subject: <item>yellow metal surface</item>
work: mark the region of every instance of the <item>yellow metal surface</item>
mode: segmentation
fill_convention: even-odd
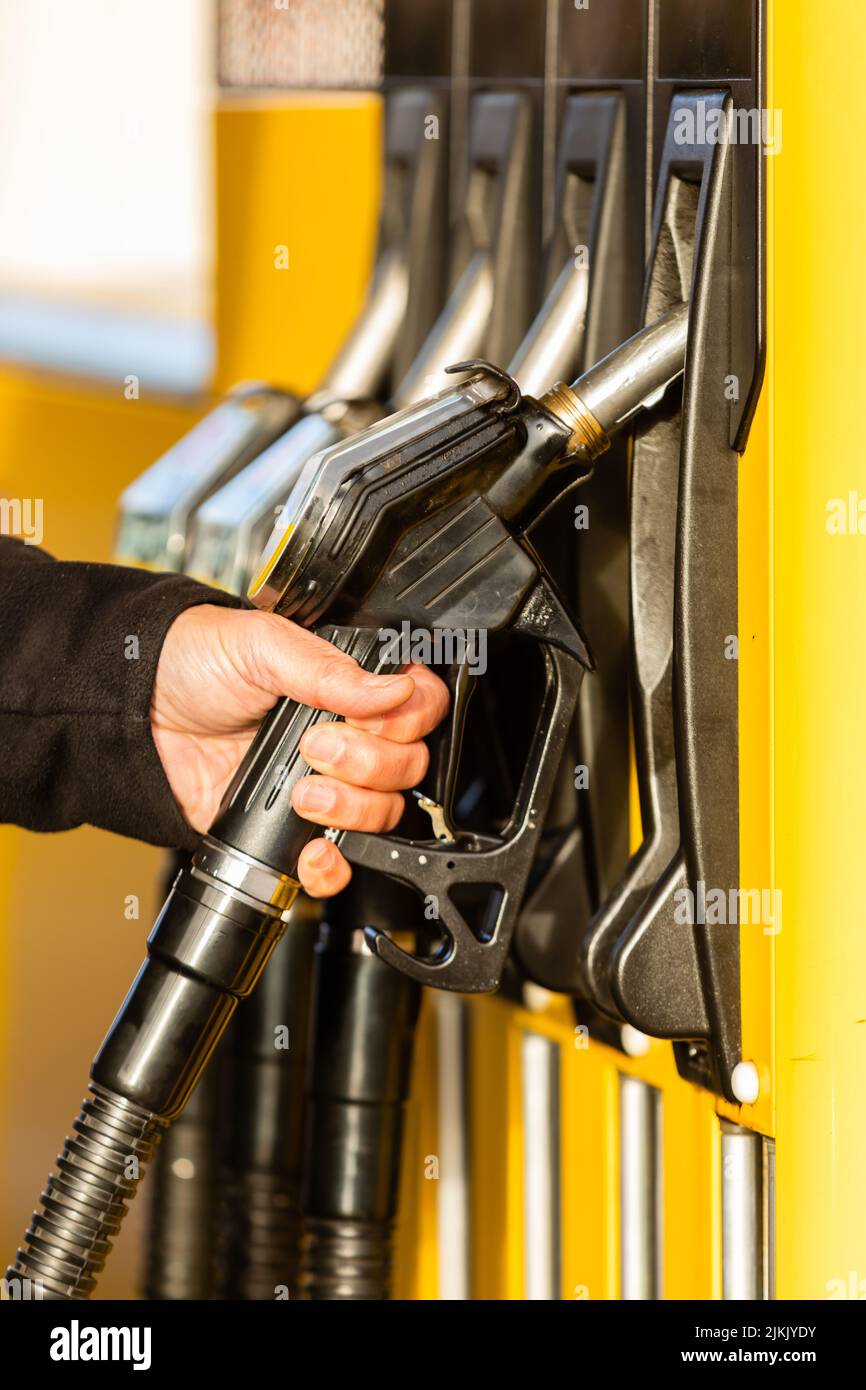
[[[381,101],[375,95],[326,93],[222,100],[216,115],[217,256],[217,388],[224,389],[243,379],[266,379],[305,395],[314,389],[343,340],[361,304],[374,249],[378,217],[381,173]]]
[[[402,1160],[395,1261],[395,1296],[401,1299],[432,1300],[438,1297],[437,1200],[439,1174],[437,1148],[437,1059],[435,1010],[428,995],[423,998],[415,1047],[410,1100],[407,1111]]]
[[[576,1300],[609,1300],[618,1298],[619,1271],[618,1134],[618,1078],[610,1049],[577,1033],[561,1046],[562,1176],[562,1298]]]
[[[470,1263],[472,1296],[483,1299],[511,1298],[521,1276],[522,1248],[518,1248],[521,1212],[513,1178],[515,1135],[520,1102],[519,1081],[514,1075],[513,1044],[509,1047],[509,1010],[494,999],[471,1000],[468,1006],[468,1083],[470,1099],[469,1143],[470,1173]]]
[[[784,149],[768,163],[770,191],[769,374],[772,473],[774,844],[776,878],[783,894],[784,926],[776,939],[777,1293],[780,1298],[866,1297],[866,1103],[866,914],[862,882],[866,728],[866,645],[861,634],[866,603],[866,470],[862,461],[863,325],[866,321],[866,280],[862,250],[866,189],[855,158],[866,137],[866,89],[861,66],[866,44],[866,6],[841,0],[817,5],[774,0],[770,29],[771,100],[784,114]]]
[[[713,1097],[677,1077],[670,1046],[653,1042],[645,1058],[628,1058],[576,1028],[568,1002],[552,997],[548,1007],[537,1013],[493,997],[470,1001],[472,1297],[483,1299],[520,1299],[524,1297],[523,1193],[523,1143],[520,1072],[522,1035],[528,1031],[542,1034],[558,1045],[560,1058],[562,1299],[606,1300],[619,1298],[619,1244],[618,1075],[633,1075],[658,1088],[662,1097],[662,1180],[664,1199],[662,1281],[666,1298],[717,1298],[721,1282],[719,1183],[720,1144]]]

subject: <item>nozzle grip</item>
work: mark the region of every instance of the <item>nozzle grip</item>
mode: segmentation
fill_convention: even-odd
[[[411,840],[386,835],[349,831],[341,835],[340,848],[350,863],[383,874],[414,890],[433,906],[443,944],[434,956],[411,953],[388,935],[388,929],[372,924],[365,926],[365,938],[372,953],[416,982],[463,993],[489,992],[498,988],[569,734],[584,671],[593,663],[579,631],[574,627],[548,575],[539,566],[535,584],[510,625],[512,633],[538,643],[545,667],[545,686],[511,816],[499,835],[487,835],[455,828],[451,841]],[[482,923],[473,925],[464,913],[461,903],[463,889],[487,891],[487,904]]]
[[[300,742],[304,733],[317,724],[336,721],[334,713],[305,706],[287,697],[278,703],[263,722],[228,789],[208,838],[238,850],[282,873],[296,878],[298,859],[306,843],[322,833],[321,828],[300,816],[292,807],[292,792],[296,783],[310,771],[300,754]],[[376,672],[381,666],[382,643],[377,630],[327,626],[318,629],[316,634],[331,642],[365,668]]]

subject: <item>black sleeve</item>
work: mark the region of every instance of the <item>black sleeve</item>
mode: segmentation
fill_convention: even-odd
[[[87,823],[155,844],[190,849],[198,839],[175,802],[152,739],[149,712],[159,654],[169,625],[185,608],[203,603],[243,607],[242,601],[180,575],[152,573],[110,565],[59,561],[17,539],[0,538],[0,768],[0,820],[38,831],[57,831]]]

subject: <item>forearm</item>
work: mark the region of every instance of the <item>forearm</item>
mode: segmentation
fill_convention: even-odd
[[[170,791],[151,733],[150,704],[158,659],[166,632],[178,614],[196,603],[238,605],[239,601],[181,576],[156,574],[106,565],[57,561],[25,544],[4,538],[0,540],[0,734],[5,752],[0,780],[0,820],[43,831],[68,829],[85,822],[157,844],[191,847],[195,840]]]

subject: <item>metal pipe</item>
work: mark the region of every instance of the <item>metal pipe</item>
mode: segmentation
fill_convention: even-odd
[[[559,1059],[558,1046],[539,1034],[525,1033],[521,1041],[522,1124],[524,1143],[524,1298],[531,1301],[554,1300],[560,1298],[560,1172]]]
[[[762,1135],[722,1120],[722,1283],[724,1300],[760,1300],[764,1298],[764,1235],[763,1146]]]
[[[494,303],[494,279],[492,259],[488,249],[476,252],[463,272],[453,292],[417,358],[395,392],[392,404],[397,411],[436,393],[454,382],[445,371],[448,365],[476,355],[488,330]]]
[[[328,374],[325,385],[306,401],[306,411],[311,414],[321,410],[334,402],[344,402],[375,395],[393,353],[394,344],[405,315],[409,294],[409,267],[403,251],[388,251],[381,256],[374,270],[368,297],[361,315]]]
[[[470,1299],[470,1219],[469,1164],[467,1126],[467,1029],[466,1006],[457,996],[442,991],[435,996],[437,1047],[438,1124],[437,1146],[439,1165],[437,1200],[438,1295],[442,1301],[464,1301]]]
[[[656,1089],[634,1077],[621,1075],[619,1093],[620,1135],[620,1207],[621,1299],[626,1300],[654,1300],[661,1298],[661,1228],[660,1153],[661,1133],[660,1094]]]
[[[764,1265],[764,1300],[773,1301],[776,1297],[776,1221],[775,1140],[765,1137],[763,1141],[764,1235],[765,1258]]]
[[[509,367],[510,374],[514,376],[525,394],[537,396],[578,360],[589,300],[590,272],[586,265],[577,264],[571,255],[560,273]]]

